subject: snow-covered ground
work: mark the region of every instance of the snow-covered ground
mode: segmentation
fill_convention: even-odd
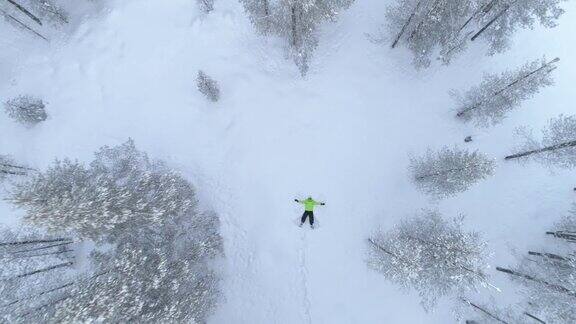
[[[433,314],[424,313],[415,294],[401,291],[365,266],[365,238],[378,227],[385,228],[422,208],[437,208],[449,217],[464,212],[468,228],[483,232],[494,252],[492,265],[511,265],[511,248],[521,251],[545,241],[542,233],[574,203],[575,171],[549,170],[534,164],[522,165],[502,160],[514,148],[514,128],[527,124],[539,130],[551,116],[575,113],[576,64],[575,59],[576,3],[568,3],[559,28],[519,32],[511,52],[487,58],[475,47],[449,67],[437,65],[421,73],[413,70],[408,52],[371,43],[366,35],[378,32],[388,0],[359,0],[333,24],[325,24],[309,75],[302,79],[293,63],[286,61],[281,41],[257,36],[238,2],[231,0],[216,1],[216,10],[208,15],[201,14],[192,0],[117,0],[108,2],[104,11],[94,13],[65,40],[54,39],[49,46],[0,21],[0,100],[24,93],[37,95],[48,101],[49,120],[29,130],[0,114],[0,152],[42,169],[56,158],[68,157],[88,161],[98,146],[120,144],[129,137],[152,156],[166,160],[195,182],[204,206],[220,213],[227,254],[222,264],[224,301],[210,321],[216,323],[454,323],[447,303],[442,303]],[[480,82],[483,72],[498,72],[543,56],[563,58],[555,74],[557,83],[527,102],[502,125],[484,130],[459,123],[453,116],[454,103],[447,93],[451,88],[465,89]],[[455,198],[435,202],[415,190],[407,173],[408,155],[444,145],[459,145],[481,150],[499,160],[496,175]],[[309,195],[328,203],[316,211],[319,227],[313,231],[295,226],[302,208],[292,200]],[[196,73],[200,68],[216,79],[222,87],[222,100],[214,105],[195,90]],[[13,222],[19,213],[0,202],[0,222]],[[511,289],[506,277],[489,270],[495,284],[506,292]],[[472,144],[462,143],[467,134],[475,136]]]

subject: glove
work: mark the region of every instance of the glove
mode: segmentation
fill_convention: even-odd
[[[319,204],[323,206],[327,204],[324,203]]]
[[[299,202],[299,200],[298,199],[294,199],[295,202]]]

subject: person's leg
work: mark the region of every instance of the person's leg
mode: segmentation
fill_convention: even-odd
[[[309,217],[310,226],[313,227],[314,223],[314,217],[313,212],[310,212]]]
[[[300,226],[305,222],[308,215],[307,212],[304,212],[301,218],[301,221]]]

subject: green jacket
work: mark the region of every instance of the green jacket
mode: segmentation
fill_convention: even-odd
[[[316,201],[310,198],[306,198],[308,199],[298,201],[299,203],[304,205],[305,209],[305,211],[313,211],[315,206],[317,205],[321,205],[322,203]]]

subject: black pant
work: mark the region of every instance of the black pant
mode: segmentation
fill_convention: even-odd
[[[305,211],[303,215],[302,216],[301,221],[302,225],[306,220],[307,216],[309,219],[310,225],[313,225],[314,223],[314,215],[312,211]]]

